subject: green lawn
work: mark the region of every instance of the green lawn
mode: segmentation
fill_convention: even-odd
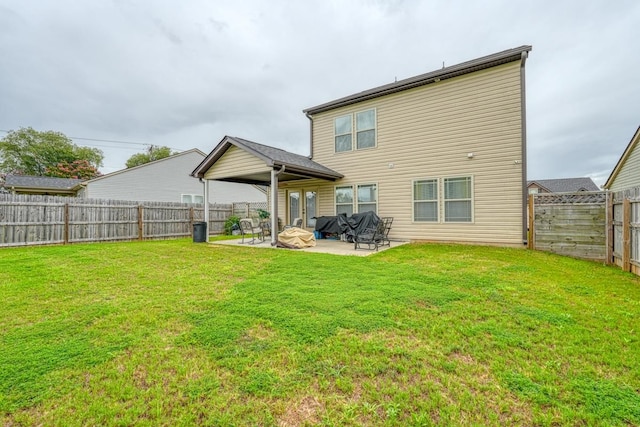
[[[612,267],[526,250],[452,245],[406,245],[364,258],[240,247],[213,247],[181,240],[169,241],[0,249],[0,422],[4,425],[262,425],[266,426],[343,425],[640,425],[640,279]]]

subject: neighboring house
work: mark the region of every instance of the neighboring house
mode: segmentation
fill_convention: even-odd
[[[640,126],[636,131],[621,157],[618,161],[611,174],[604,185],[605,189],[613,191],[619,191],[631,188],[640,187]]]
[[[18,194],[52,195],[59,196],[77,196],[82,190],[82,180],[76,179],[34,176],[16,175],[7,174],[3,185],[6,192]]]
[[[197,203],[202,203],[204,199],[204,184],[189,176],[192,169],[205,158],[205,154],[196,148],[162,159],[134,167],[121,170],[95,178],[84,183],[85,188],[84,197],[88,198],[101,199]],[[255,202],[266,201],[266,192],[254,186],[230,182],[221,182],[212,187],[209,196],[209,203]]]
[[[527,186],[528,194],[547,193],[563,193],[588,191],[586,192],[601,191],[591,178],[585,177],[580,177],[578,178],[548,179],[544,180],[532,180],[527,182]]]
[[[191,174],[197,178],[256,183],[271,186],[271,207],[284,223],[290,223],[294,217],[303,217],[305,228],[313,228],[316,217],[371,211],[394,218],[390,237],[403,240],[454,241],[520,246],[526,241],[526,128],[524,66],[531,46],[522,46],[365,91],[304,110],[311,125],[311,154],[309,158],[234,137],[225,137]]]

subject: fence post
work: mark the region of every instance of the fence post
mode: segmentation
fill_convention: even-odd
[[[69,204],[65,202],[64,207],[64,235],[63,240],[64,238],[63,244],[68,244],[69,242]]]
[[[143,224],[143,207],[142,205],[138,205],[138,240],[143,240],[143,229],[144,231]]]
[[[630,199],[626,197],[623,200],[623,216],[622,241],[623,245],[622,252],[622,267],[623,271],[631,271],[630,254],[630,240],[631,206]]]
[[[535,220],[534,199],[534,195],[530,193],[528,203],[528,225],[529,229],[528,242],[528,249],[535,250],[535,241],[534,243],[535,231],[534,226]]]
[[[614,198],[611,192],[607,191],[606,196],[606,228],[605,232],[606,246],[606,264],[611,264],[615,262],[613,254],[614,248],[614,229],[615,225],[614,220],[614,205],[613,200]]]

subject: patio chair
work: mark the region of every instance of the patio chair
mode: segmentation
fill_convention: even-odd
[[[385,224],[383,220],[379,220],[376,226],[367,228],[362,232],[358,234],[354,235],[353,239],[354,243],[354,250],[361,248],[363,244],[367,244],[369,250],[372,250],[372,246],[377,251],[380,246],[382,246],[385,239]]]
[[[295,218],[290,225],[286,225],[285,224],[284,229],[294,228],[293,227],[301,228],[302,226],[303,219],[301,218]]]
[[[264,235],[262,227],[254,227],[252,220],[247,218],[239,220],[240,229],[242,237],[241,244],[247,243],[248,244],[254,244],[257,242],[264,242]],[[250,241],[245,242],[245,238],[249,239],[247,238],[251,237]]]
[[[390,241],[388,237],[393,221],[393,217],[383,217],[379,219],[384,223],[384,236],[380,245],[381,246],[390,246]]]

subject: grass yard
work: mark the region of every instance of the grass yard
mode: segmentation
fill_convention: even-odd
[[[318,425],[336,426],[525,425],[640,425],[640,279],[619,269],[543,253],[501,248],[449,245],[406,245],[367,257],[350,257],[244,247],[213,247],[183,240],[0,249],[0,419],[3,425],[117,426],[242,425],[281,426]]]

